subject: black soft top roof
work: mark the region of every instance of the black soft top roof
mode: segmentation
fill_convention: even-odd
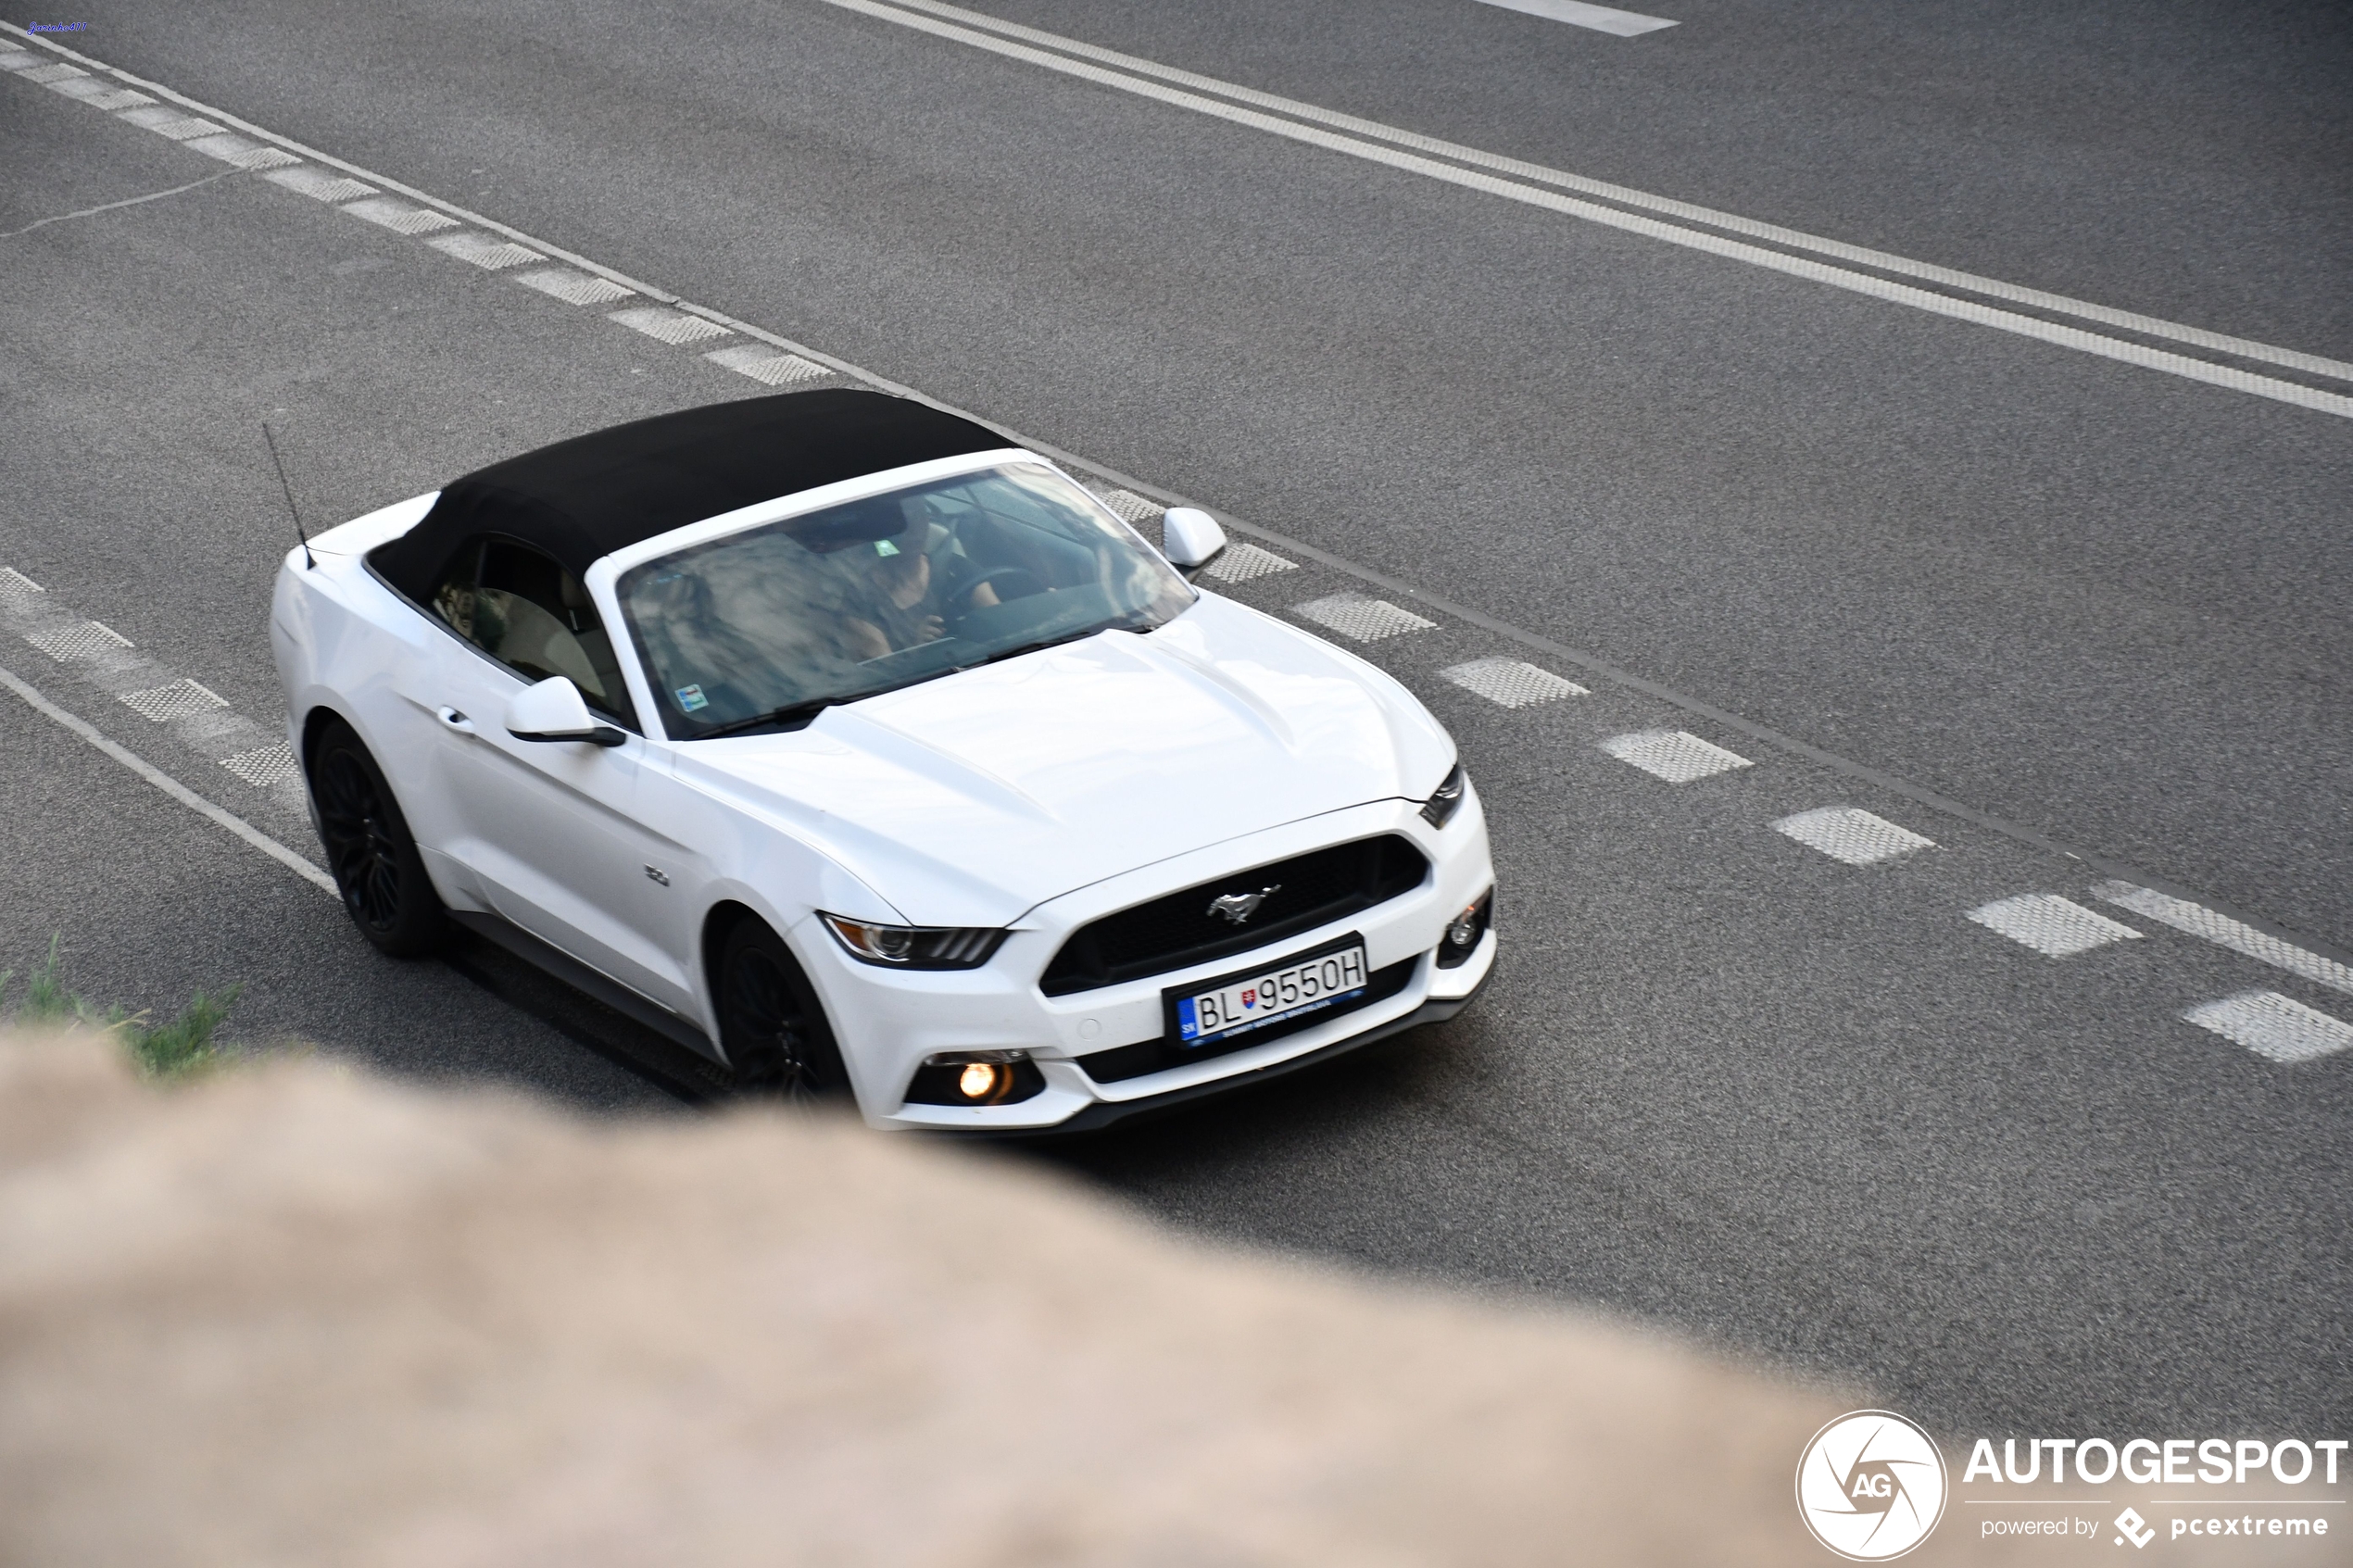
[[[448,484],[426,516],[406,534],[371,551],[369,560],[391,584],[421,604],[428,598],[440,570],[465,540],[485,533],[504,534],[542,548],[575,575],[618,549],[692,522],[811,488],[936,458],[1007,447],[1014,444],[975,422],[902,398],[865,390],[839,389],[733,401],[644,420],[571,439],[484,468]]]

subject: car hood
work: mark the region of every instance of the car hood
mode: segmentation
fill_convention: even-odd
[[[1176,620],[1150,633],[1114,632],[825,710],[803,731],[685,744],[675,748],[680,779],[791,830],[862,881],[912,924],[1006,925],[1039,903],[1118,873],[1298,820],[1379,799],[1425,797],[1453,763],[1454,745],[1410,692],[1365,661],[1250,608],[1207,595]]]

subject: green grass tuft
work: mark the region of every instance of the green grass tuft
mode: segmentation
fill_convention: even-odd
[[[86,1027],[115,1035],[145,1076],[157,1079],[181,1078],[207,1070],[221,1061],[224,1053],[215,1039],[216,1032],[244,986],[234,984],[216,997],[199,988],[186,1007],[167,1022],[149,1028],[145,1011],[131,1015],[118,1004],[101,1010],[65,985],[59,974],[58,939],[54,935],[47,956],[28,976],[25,994],[9,1021],[23,1027]],[[13,971],[0,971],[0,1005],[5,1005]]]
[[[140,1028],[133,1022],[124,1025],[124,1038],[135,1060],[150,1076],[170,1078],[216,1064],[221,1053],[214,1039],[215,1032],[244,987],[234,984],[215,998],[200,988],[177,1016],[155,1029]]]

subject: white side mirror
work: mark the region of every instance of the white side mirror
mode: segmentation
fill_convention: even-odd
[[[1207,512],[1192,508],[1170,508],[1164,515],[1164,554],[1175,565],[1188,570],[1203,566],[1227,546],[1227,538],[1222,527]]]
[[[508,705],[505,723],[510,734],[518,739],[536,742],[580,741],[604,746],[618,746],[625,738],[622,731],[598,721],[590,712],[580,691],[571,680],[558,675],[538,683],[515,695]]]

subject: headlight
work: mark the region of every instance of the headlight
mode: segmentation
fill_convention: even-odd
[[[867,963],[901,969],[950,970],[975,968],[987,962],[1007,934],[1001,929],[901,927],[858,921],[820,911],[821,922],[852,956]]]
[[[1459,809],[1466,793],[1466,774],[1458,762],[1448,773],[1424,805],[1420,814],[1435,827],[1443,828]]]

